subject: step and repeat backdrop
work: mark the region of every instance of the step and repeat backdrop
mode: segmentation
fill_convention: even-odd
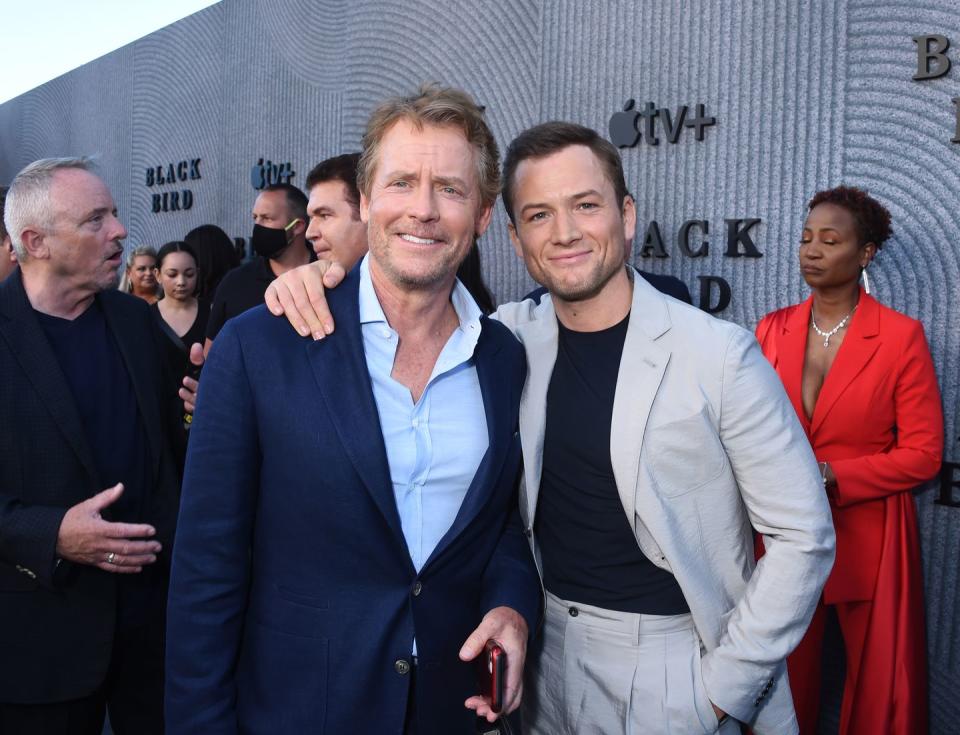
[[[960,20],[955,0],[779,0],[733,3],[716,0],[472,0],[468,2],[365,0],[226,0],[0,105],[0,183],[7,183],[23,165],[41,156],[96,154],[129,231],[128,246],[164,243],[203,223],[217,223],[236,239],[250,237],[250,211],[258,189],[275,181],[301,185],[313,164],[329,156],[358,149],[366,116],[380,100],[433,80],[466,88],[483,104],[502,148],[523,128],[551,118],[593,126],[621,147],[629,186],[637,198],[640,223],[633,253],[640,268],[682,278],[700,307],[752,329],[763,313],[806,297],[796,258],[808,198],[817,190],[843,183],[865,187],[891,209],[896,233],[871,267],[871,282],[880,301],[923,321],[943,389],[947,436],[942,477],[916,492],[924,550],[933,732],[955,732],[960,716],[960,466],[957,381],[960,358]],[[480,246],[485,277],[499,301],[517,298],[533,286],[509,242],[502,208]],[[836,696],[822,723],[824,733],[836,727]]]

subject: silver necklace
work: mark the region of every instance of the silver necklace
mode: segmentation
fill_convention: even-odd
[[[857,306],[855,305],[853,309],[833,328],[828,331],[821,330],[817,325],[813,311],[811,307],[811,323],[814,330],[818,335],[824,339],[823,344],[824,348],[828,348],[830,338],[836,334],[841,329],[845,326],[856,310]]]

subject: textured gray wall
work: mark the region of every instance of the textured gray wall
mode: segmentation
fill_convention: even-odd
[[[609,117],[630,97],[671,108],[703,102],[718,121],[699,143],[685,130],[678,143],[624,149],[628,185],[636,192],[641,220],[659,222],[670,257],[643,259],[643,268],[680,276],[697,296],[699,275],[721,275],[733,286],[733,301],[722,316],[750,327],[767,311],[806,296],[794,255],[807,199],[815,190],[842,182],[866,186],[891,208],[897,233],[870,270],[880,300],[924,321],[943,390],[947,425],[947,458],[957,461],[958,357],[960,342],[957,257],[960,250],[960,145],[949,143],[955,126],[951,97],[960,95],[960,19],[955,0],[788,0],[736,3],[713,0],[610,2],[603,0],[476,0],[468,3],[352,0],[226,0],[0,106],[0,182],[7,182],[28,161],[51,155],[97,153],[131,235],[127,244],[162,243],[205,221],[218,223],[234,236],[248,236],[253,195],[248,174],[259,158],[292,162],[298,184],[315,161],[358,146],[365,117],[378,100],[432,79],[465,87],[484,103],[502,147],[524,127],[549,118],[573,119],[605,131]],[[933,504],[934,490],[918,494],[926,574],[934,732],[957,732],[960,704],[955,692],[960,680],[960,584],[960,510]],[[191,183],[196,202],[190,212],[153,214],[144,168],[200,156],[203,179]],[[507,240],[504,213],[499,209],[482,249],[486,278],[500,300],[518,297],[532,285]],[[911,81],[917,61],[911,35],[939,32],[952,40],[954,69],[946,77],[922,83]],[[761,217],[753,233],[763,259],[723,258],[724,218]],[[695,218],[710,221],[710,254],[697,260],[681,256],[674,238],[681,222]]]

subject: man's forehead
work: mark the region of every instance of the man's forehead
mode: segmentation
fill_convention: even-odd
[[[331,207],[341,202],[348,202],[347,191],[346,185],[340,179],[332,179],[326,181],[320,182],[311,187],[309,194],[308,208],[310,211],[323,207]]]
[[[406,156],[435,158],[444,157],[452,162],[467,161],[472,167],[474,151],[461,128],[455,125],[444,125],[424,124],[419,127],[409,120],[401,119],[388,129],[382,140],[380,153],[381,157],[401,158]]]
[[[586,145],[574,144],[544,156],[524,159],[518,164],[514,174],[515,181],[518,188],[549,192],[558,194],[571,187],[579,191],[591,189],[613,188],[606,171],[597,155]]]
[[[60,211],[76,213],[84,213],[89,210],[106,209],[112,211],[115,207],[111,193],[105,182],[94,173],[82,169],[68,168],[56,171],[51,180],[50,193],[53,206]]]

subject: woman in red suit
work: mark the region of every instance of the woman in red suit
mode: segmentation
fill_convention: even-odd
[[[806,301],[766,315],[756,329],[757,339],[783,382],[816,455],[831,504],[837,539],[836,562],[807,634],[787,664],[802,734],[815,733],[819,710],[820,666],[826,605],[835,607],[848,657],[841,717],[840,735],[913,735],[927,732],[927,670],[922,575],[915,506],[910,489],[935,475],[941,463],[943,440],[942,406],[934,370],[921,323],[878,303],[859,284],[861,274],[890,234],[890,214],[881,204],[857,188],[841,187],[816,194],[810,202],[799,250],[800,268],[813,293]]]

